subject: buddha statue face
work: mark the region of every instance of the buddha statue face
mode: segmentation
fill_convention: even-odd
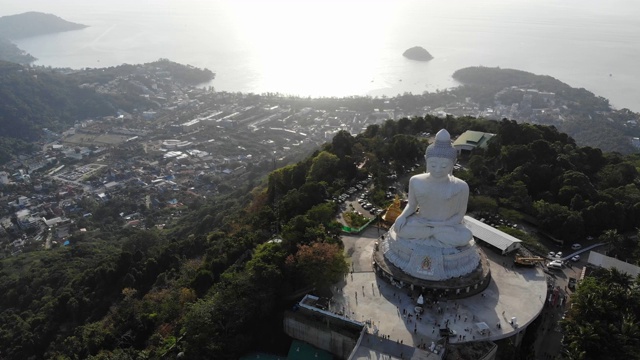
[[[438,179],[443,179],[452,173],[454,165],[454,161],[448,158],[438,157],[426,157],[426,163],[427,171],[433,178]]]
[[[427,171],[433,179],[446,179],[447,175],[451,175],[455,163],[457,158],[457,150],[452,145],[450,135],[446,129],[441,129],[436,135],[434,143],[428,146],[425,153],[425,157],[427,166]]]

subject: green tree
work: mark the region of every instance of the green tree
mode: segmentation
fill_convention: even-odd
[[[355,141],[353,137],[347,130],[341,130],[333,137],[331,145],[331,152],[341,159],[347,156],[352,154],[352,148]]]
[[[622,162],[615,164],[609,164],[605,166],[598,172],[599,184],[600,188],[613,188],[627,185],[634,182],[635,179],[638,178],[638,171],[633,164]]]
[[[424,148],[418,140],[413,136],[401,134],[394,136],[389,147],[389,154],[400,166],[407,166],[411,165],[424,154]]]
[[[324,289],[340,280],[348,271],[348,266],[342,249],[336,244],[332,244],[321,242],[315,242],[309,245],[300,245],[297,252],[293,255],[289,256],[286,261],[288,266],[300,275],[301,280],[304,284],[316,286],[319,289]]]
[[[633,277],[627,273],[624,272],[614,267],[607,270],[602,277],[602,280],[607,283],[611,286],[616,286],[620,287],[625,290],[630,290],[631,286],[633,283]]]
[[[543,200],[534,201],[534,207],[537,213],[541,228],[545,231],[564,240],[577,240],[584,232],[584,224],[581,215],[574,211],[569,210],[567,207],[557,204],[547,202]]]
[[[336,175],[335,170],[337,168],[340,161],[339,157],[326,151],[321,151],[317,156],[313,158],[311,167],[309,173],[307,177],[307,181],[312,181],[317,182],[324,181],[329,183],[333,181]]]
[[[414,132],[413,125],[411,120],[407,118],[403,118],[397,121],[397,130],[398,134],[414,134]]]
[[[511,172],[519,166],[526,163],[533,158],[533,154],[529,147],[525,145],[514,145],[510,146],[505,146],[502,148],[501,155],[502,162],[504,167],[504,171]]]
[[[468,211],[494,213],[498,211],[498,206],[497,201],[493,198],[488,196],[478,195],[470,196],[468,206]]]
[[[614,252],[622,246],[624,239],[623,235],[619,234],[616,229],[610,229],[603,232],[598,238],[599,241],[607,244],[609,252]]]
[[[565,334],[566,354],[568,358],[585,359],[609,359],[638,358],[637,348],[640,341],[640,333],[636,320],[640,312],[640,308],[636,300],[639,295],[637,287],[629,286],[631,277],[614,269],[596,271],[582,281],[572,296],[572,306],[566,319],[561,322]]]

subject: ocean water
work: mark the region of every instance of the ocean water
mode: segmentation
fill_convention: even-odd
[[[640,54],[640,2],[633,0],[490,0],[486,1],[468,0],[398,0],[394,1],[334,0],[261,1],[257,0],[216,1],[196,0],[75,1],[69,0],[28,0],[18,1],[0,0],[0,16],[32,11],[51,13],[70,21],[90,25],[86,29],[42,36],[15,41],[18,46],[38,58],[37,65],[74,68],[101,67],[148,62],[163,58],[210,69],[218,74],[210,84],[218,90],[261,93],[268,92],[306,96],[347,96],[354,95],[393,96],[407,92],[418,93],[457,86],[451,75],[457,69],[477,65],[517,69],[552,76],[574,87],[582,87],[609,100],[613,106],[640,112],[640,72],[637,65]],[[415,62],[402,57],[403,51],[412,46],[423,46],[435,57],[430,62]]]

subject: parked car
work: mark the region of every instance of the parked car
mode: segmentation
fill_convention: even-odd
[[[563,257],[563,253],[562,252],[558,252],[555,254],[555,258],[561,258]]]
[[[571,260],[571,261],[576,262],[578,262],[580,259],[580,255],[576,255],[572,257]]]
[[[547,268],[552,269],[558,270],[562,269],[562,263],[556,262],[557,261],[553,261],[547,264]]]
[[[550,252],[549,251],[548,256],[553,258],[554,256],[555,258],[555,252]]]
[[[575,243],[571,246],[572,250],[578,250],[582,248],[582,245],[578,243]]]

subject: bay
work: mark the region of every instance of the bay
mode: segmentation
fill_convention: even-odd
[[[23,39],[15,41],[18,46],[38,58],[37,65],[78,68],[115,66],[123,63],[136,64],[167,58],[178,62],[211,69],[218,74],[210,84],[218,90],[261,93],[268,92],[305,96],[348,96],[353,95],[394,96],[406,92],[419,93],[457,86],[451,75],[457,69],[477,65],[517,69],[554,77],[574,87],[581,87],[610,100],[612,106],[640,112],[640,73],[636,64],[640,55],[640,3],[629,0],[598,1],[594,0],[428,1],[401,0],[397,1],[317,0],[289,1],[119,0],[108,1],[32,0],[14,1],[0,0],[0,16],[32,11],[51,13],[70,21],[90,25],[86,29]],[[435,57],[430,62],[415,62],[402,57],[403,51],[412,46],[423,46]]]

